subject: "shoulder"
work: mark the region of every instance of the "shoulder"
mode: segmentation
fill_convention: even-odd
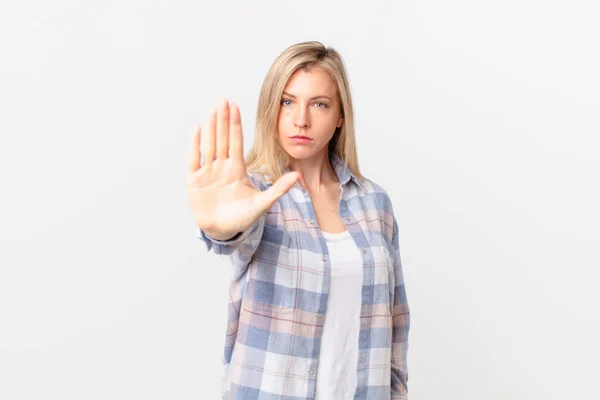
[[[395,219],[392,200],[387,190],[382,186],[370,179],[364,178],[361,182],[363,188],[366,196],[372,198],[371,204],[373,204],[378,213],[378,217],[382,224],[381,230],[384,234],[386,239],[391,243],[393,237],[395,233]]]
[[[391,199],[386,189],[369,178],[365,178],[361,180],[361,184],[365,194],[366,195],[375,197],[377,202],[378,206],[387,210],[392,207]]]

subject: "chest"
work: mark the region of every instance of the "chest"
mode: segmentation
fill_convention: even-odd
[[[333,275],[331,259],[345,259],[331,253],[328,245],[321,232],[340,233],[347,230],[352,238],[351,249],[346,252],[354,255],[353,264],[359,264],[363,272],[361,295],[368,296],[362,300],[367,303],[374,301],[386,305],[393,301],[393,272],[391,255],[383,233],[383,216],[376,196],[370,194],[359,196],[353,188],[343,192],[343,198],[338,194],[324,197],[314,196],[300,189],[294,188],[273,205],[267,213],[260,244],[253,256],[248,271],[244,293],[246,308],[259,308],[269,313],[292,314],[297,310],[321,309],[325,307],[331,279]]]

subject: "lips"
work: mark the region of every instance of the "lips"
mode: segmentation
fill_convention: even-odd
[[[293,139],[300,139],[313,140],[309,138],[304,136],[297,136],[299,135],[291,137]]]

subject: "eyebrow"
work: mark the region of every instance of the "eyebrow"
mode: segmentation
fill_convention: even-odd
[[[325,95],[317,95],[319,96],[314,96],[309,99],[310,100],[315,100],[321,98],[325,98],[331,101],[331,98]],[[285,92],[283,92],[283,95],[290,96],[288,97],[296,98],[296,96],[292,94]]]

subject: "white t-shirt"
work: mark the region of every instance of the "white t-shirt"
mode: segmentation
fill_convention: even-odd
[[[316,400],[353,400],[357,384],[358,345],[360,326],[360,312],[363,280],[362,259],[361,255],[349,232],[345,231],[338,234],[322,232],[327,244],[330,259],[331,271],[330,285],[326,309],[316,379]]]

